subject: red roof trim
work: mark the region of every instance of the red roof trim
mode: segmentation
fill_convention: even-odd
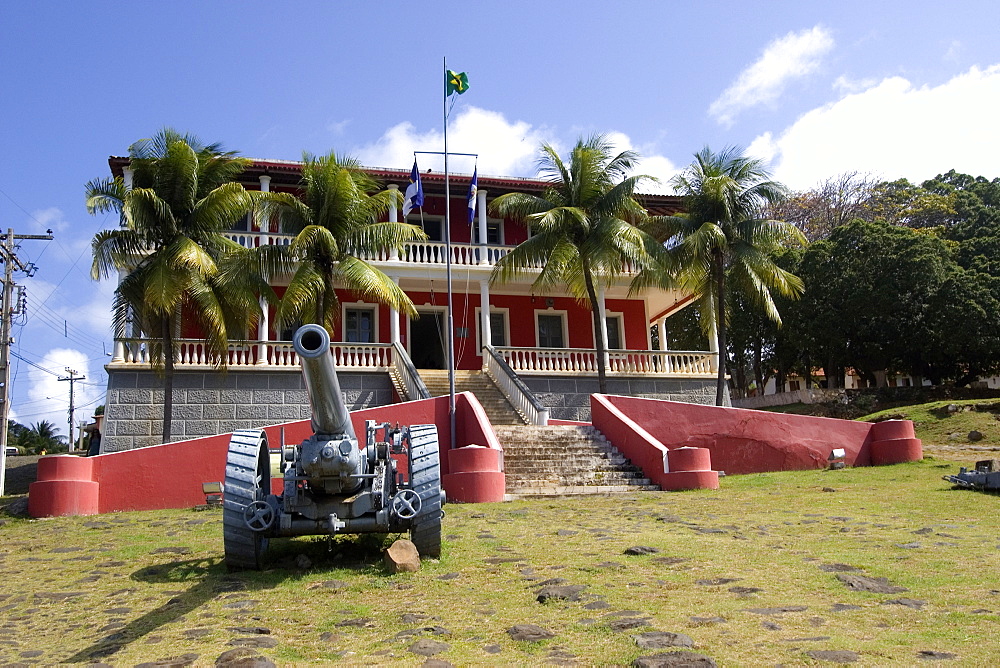
[[[505,192],[525,190],[539,192],[549,185],[547,181],[536,179],[517,177],[478,176],[478,184],[481,189]],[[251,165],[244,171],[244,176],[254,178],[265,175],[295,176],[301,172],[302,162],[290,161],[251,159]],[[648,209],[656,209],[658,213],[668,214],[681,211],[683,207],[683,198],[676,196],[652,194],[640,194],[639,197]],[[363,168],[373,177],[390,183],[407,184],[410,171],[385,168]],[[109,165],[114,176],[121,176],[123,170],[130,162],[129,157],[109,156]],[[455,195],[464,196],[461,188],[468,185],[471,180],[472,174],[459,174],[451,173],[448,180],[460,189]],[[443,172],[423,171],[421,175],[424,184],[443,185],[446,177]]]

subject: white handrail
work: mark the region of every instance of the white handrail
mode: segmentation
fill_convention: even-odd
[[[407,353],[400,343],[392,343],[393,363],[397,375],[407,396],[403,400],[431,399],[431,394],[416,369]]]
[[[485,346],[483,350],[484,370],[516,409],[528,420],[529,424],[540,425],[548,425],[549,409],[540,402],[523,382],[517,376],[506,363],[498,352],[491,346]]]
[[[615,375],[653,375],[657,376],[678,375],[711,375],[716,353],[704,351],[612,350],[607,353],[607,373]],[[504,347],[495,349],[515,373],[586,374],[596,373],[598,369],[596,351],[592,349],[550,348],[520,348]]]

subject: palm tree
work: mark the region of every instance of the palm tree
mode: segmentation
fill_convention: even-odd
[[[662,245],[645,230],[646,212],[636,198],[636,186],[649,176],[629,175],[639,156],[633,151],[614,152],[612,143],[600,134],[579,141],[572,150],[567,165],[550,144],[543,144],[538,164],[540,176],[550,183],[540,195],[508,192],[491,202],[491,213],[528,223],[533,235],[498,261],[492,273],[491,282],[506,283],[531,271],[533,267],[544,266],[532,285],[536,291],[543,292],[564,284],[575,297],[592,310],[600,393],[606,393],[606,345],[598,302],[598,283],[608,284],[634,268],[647,271],[658,263],[667,266],[671,262]],[[632,288],[650,282],[647,273],[640,273]]]
[[[401,197],[396,190],[378,190],[379,184],[363,171],[356,159],[338,156],[332,152],[325,156],[304,155],[300,198],[286,193],[273,193],[263,207],[266,216],[279,211],[283,229],[297,235],[288,248],[292,258],[298,265],[281,300],[275,319],[278,327],[286,327],[299,322],[320,324],[332,333],[333,326],[340,315],[340,303],[334,288],[339,286],[412,316],[417,313],[408,296],[385,274],[362,258],[393,248],[401,249],[404,242],[427,239],[421,228],[405,223],[379,222],[379,218]]]
[[[681,268],[683,284],[700,296],[704,328],[709,331],[715,326],[719,351],[716,405],[723,405],[726,370],[726,304],[728,289],[736,290],[750,303],[764,310],[767,316],[780,325],[781,320],[770,291],[775,290],[784,296],[797,297],[803,290],[802,280],[775,264],[774,253],[788,243],[805,244],[805,239],[799,230],[789,223],[761,218],[764,207],[780,202],[787,194],[785,187],[772,180],[761,161],[744,156],[741,149],[731,147],[715,154],[707,147],[695,154],[695,161],[671,181],[677,192],[685,197],[685,213],[659,220],[659,235],[673,251]]]
[[[29,443],[31,448],[37,455],[46,452],[59,450],[64,444],[65,437],[57,435],[58,429],[53,422],[42,420],[30,426],[24,439]]]
[[[163,442],[170,442],[171,432],[175,329],[182,310],[193,315],[203,330],[209,352],[218,366],[225,367],[228,339],[244,337],[247,325],[255,319],[256,298],[246,296],[247,286],[220,278],[219,264],[228,252],[235,252],[240,247],[222,235],[252,209],[254,196],[233,180],[249,162],[223,150],[219,144],[205,145],[193,137],[166,128],[150,139],[139,140],[129,147],[134,187],[127,189],[121,177],[93,180],[86,185],[88,211],[93,214],[114,211],[121,215],[121,229],[100,231],[92,241],[93,256],[92,275],[96,280],[127,271],[116,289],[113,312],[115,337],[124,338],[129,320],[154,339],[151,358],[162,372],[164,383]]]

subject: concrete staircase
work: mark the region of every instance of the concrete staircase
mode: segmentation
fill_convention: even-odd
[[[592,426],[504,426],[495,424],[495,431],[503,447],[507,498],[590,494],[606,494],[660,489],[654,485]]]
[[[524,425],[525,421],[491,380],[482,371],[464,370],[455,370],[455,392],[470,391],[476,396],[493,425]],[[446,370],[432,370],[422,369],[418,371],[432,397],[448,395],[449,389],[448,374]]]

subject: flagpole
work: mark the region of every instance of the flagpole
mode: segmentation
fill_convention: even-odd
[[[442,81],[444,85],[443,94],[444,157],[445,187],[445,229],[446,251],[447,305],[447,339],[449,394],[450,449],[456,449],[456,415],[455,382],[452,276],[451,265],[450,190],[450,181],[448,163],[448,118],[447,109],[448,87],[448,74],[446,57],[443,57],[443,74]]]

